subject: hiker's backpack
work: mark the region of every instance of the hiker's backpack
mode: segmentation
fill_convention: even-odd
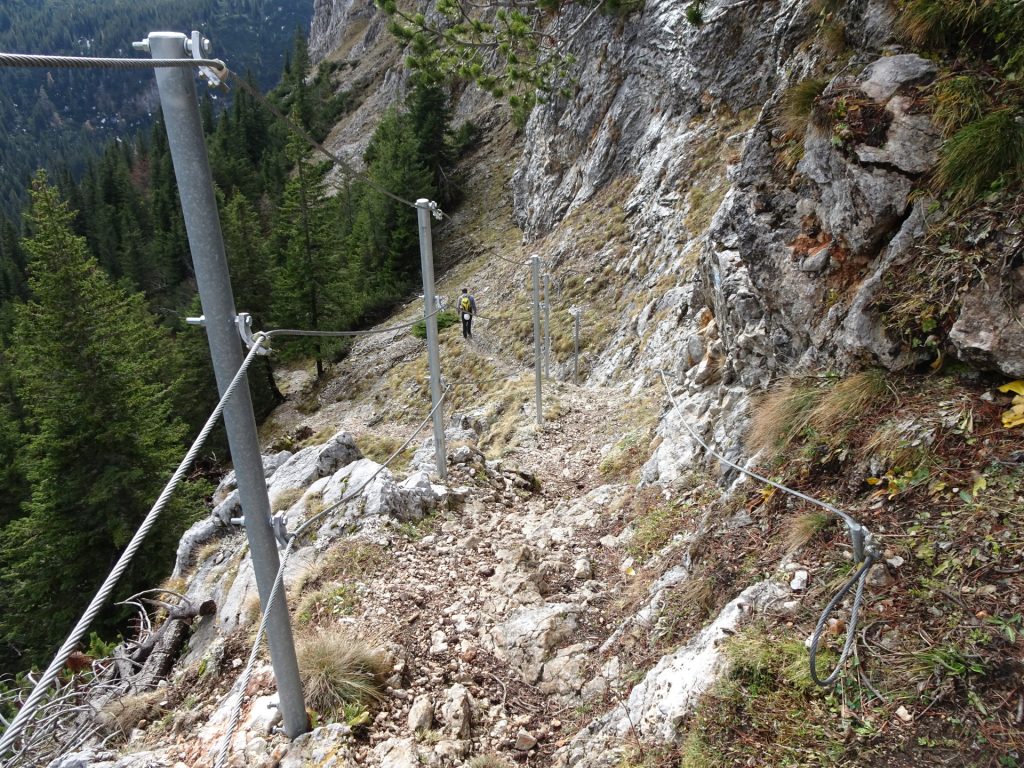
[[[460,307],[462,311],[467,313],[471,311],[471,300],[469,296],[463,295],[460,300]]]

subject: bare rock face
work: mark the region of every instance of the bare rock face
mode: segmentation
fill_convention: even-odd
[[[381,18],[372,0],[315,0],[309,38],[309,52],[311,61],[317,63],[333,52],[346,37],[359,37],[363,45],[377,34],[367,34],[367,27],[376,22],[380,27]]]
[[[877,101],[883,101],[888,99],[904,86],[924,84],[931,81],[935,77],[937,69],[934,63],[914,54],[902,54],[880,58],[865,68],[860,77],[859,88],[870,98]]]
[[[988,368],[994,368],[1012,378],[1024,378],[1024,331],[1019,318],[1024,316],[1024,268],[1016,268],[1005,282],[989,276],[963,297],[961,313],[950,332],[949,337],[963,360]]]
[[[748,588],[726,606],[713,622],[675,652],[664,657],[631,692],[623,706],[616,707],[578,733],[567,746],[558,753],[555,764],[562,767],[569,766],[600,768],[619,764],[623,750],[634,733],[646,742],[669,742],[674,739],[680,723],[692,710],[701,694],[714,682],[724,661],[718,642],[755,611],[763,609],[786,594],[782,588],[770,582],[761,582]]]

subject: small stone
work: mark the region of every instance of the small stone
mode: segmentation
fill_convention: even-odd
[[[888,587],[895,583],[895,580],[884,565],[880,567],[876,567],[871,569],[866,580],[867,585],[873,588],[879,589]]]
[[[886,559],[886,563],[893,568],[898,568],[902,566],[905,562],[904,558],[899,556],[895,556],[890,558]]]
[[[587,580],[593,577],[591,561],[586,558],[581,558],[575,561],[573,575],[576,580]]]
[[[481,564],[477,569],[477,575],[487,578],[493,576],[495,572],[495,567],[490,564]]]
[[[901,705],[896,711],[897,716],[902,722],[909,723],[913,721],[913,715],[907,710],[905,706]]]
[[[407,722],[410,731],[417,732],[429,730],[433,724],[433,703],[428,695],[421,695],[416,697],[409,712]]]
[[[514,747],[515,750],[524,752],[533,749],[537,744],[537,740],[531,733],[521,727],[517,734],[517,738]]]
[[[808,571],[804,569],[800,569],[795,572],[790,584],[791,589],[795,591],[801,591],[807,588],[809,579],[809,575]]]

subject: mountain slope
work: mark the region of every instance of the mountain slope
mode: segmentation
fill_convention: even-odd
[[[1013,187],[943,225],[924,185],[940,144],[927,106],[938,65],[894,45],[894,7],[882,2],[849,3],[836,11],[803,3],[706,3],[696,27],[679,4],[664,0],[623,21],[596,17],[578,39],[587,55],[576,96],[537,107],[521,136],[508,127],[502,108],[467,99],[459,109],[491,128],[468,161],[467,203],[435,232],[441,291],[448,297],[469,286],[481,309],[473,343],[445,330],[441,363],[452,389],[448,487],[414,471],[433,462],[428,446],[324,521],[285,575],[296,624],[315,635],[368,638],[382,650],[383,702],[334,711],[294,744],[269,731],[274,685],[264,663],[247,689],[233,758],[243,765],[542,765],[574,766],[889,765],[1015,765],[1021,761],[1021,474],[1019,438],[1001,419],[1013,396],[997,391],[1021,359],[1011,328],[995,337],[984,322],[967,327],[983,306],[1018,308],[1016,253],[1021,211]],[[347,452],[351,441],[377,460],[399,446],[428,410],[425,349],[415,337],[391,334],[358,342],[325,388],[302,388],[303,375],[290,376],[290,402],[267,423],[266,450],[301,449],[270,476],[271,497],[294,524],[322,510],[374,467]],[[210,518],[207,542],[184,553],[175,589],[217,603],[217,614],[197,623],[188,652],[150,710],[122,709],[129,753],[148,748],[155,764],[205,764],[222,733],[256,617],[247,555],[236,534]],[[833,688],[813,685],[806,646],[824,608],[854,571],[847,530],[803,501],[746,479],[702,449],[690,429],[724,455],[849,512],[875,534],[880,560],[869,571],[851,655]],[[546,427],[534,427],[531,366],[533,311],[526,259],[536,251],[552,271],[553,378],[546,390]],[[355,146],[378,105],[403,86],[400,73],[380,76],[383,88],[332,134],[333,147]],[[836,664],[853,616],[849,593],[823,625],[819,674]],[[380,23],[358,18],[367,36],[348,35],[344,23],[320,25],[346,43],[331,56],[387,55]],[[779,115],[793,87],[818,79],[811,107],[787,127]],[[582,387],[573,386],[572,306],[582,307]],[[360,3],[323,5],[333,20],[366,12]],[[959,298],[933,311],[930,291],[948,288]],[[933,312],[932,339],[921,333],[921,308]],[[850,57],[836,54],[834,21]],[[415,301],[395,319],[412,319],[421,309]]]

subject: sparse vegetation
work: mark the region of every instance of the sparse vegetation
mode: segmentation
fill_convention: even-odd
[[[775,638],[764,626],[754,625],[743,630],[726,644],[729,666],[725,675],[703,699],[689,726],[683,749],[683,765],[693,767],[743,765],[750,759],[761,765],[842,765],[846,739],[845,730],[833,714],[842,705],[838,694],[816,688],[810,678],[806,661],[806,650],[800,642]],[[745,739],[734,738],[734,727],[742,722]],[[800,762],[792,761],[798,755]]]
[[[397,436],[376,432],[357,435],[354,440],[365,457],[379,463],[383,463],[395,453],[405,440]],[[416,443],[414,440],[389,466],[393,472],[401,472],[407,468],[415,452]]]
[[[816,102],[828,83],[826,78],[807,78],[787,88],[780,102],[776,121],[785,132],[788,139],[801,140],[808,126],[811,122]]]
[[[678,534],[685,530],[691,512],[685,505],[673,504],[661,504],[634,519],[635,532],[627,547],[627,551],[641,564],[660,551]]]
[[[272,512],[284,511],[290,508],[303,497],[306,489],[297,488],[293,488],[284,491],[276,495],[272,503]]]
[[[801,513],[792,518],[787,524],[786,540],[785,545],[788,551],[796,551],[802,548],[812,541],[818,534],[826,530],[836,519],[825,511],[813,510]]]
[[[435,315],[438,331],[440,332],[458,323],[458,317],[456,312],[449,310],[443,310]],[[426,339],[427,335],[426,330],[426,323],[423,319],[413,325],[411,331],[412,335],[420,339]]]
[[[934,86],[934,120],[942,129],[944,136],[949,137],[966,125],[981,119],[987,110],[988,98],[977,76],[970,74],[961,74],[940,79]]]
[[[325,718],[345,720],[345,706],[355,704],[368,706],[385,700],[384,677],[389,670],[382,651],[372,642],[345,631],[333,631],[329,634],[318,634],[299,640],[296,650],[307,705]]]
[[[155,690],[146,692],[122,696],[106,704],[98,717],[106,729],[117,739],[123,741],[128,739],[134,729],[144,720],[149,721],[161,714],[163,710],[160,702],[166,698],[166,692],[161,690]]]
[[[353,615],[360,602],[359,594],[351,585],[331,583],[323,586],[311,592],[305,592],[295,612],[297,625],[322,625],[340,617]]]
[[[1011,105],[994,111],[963,126],[943,145],[938,166],[934,177],[936,185],[950,194],[956,204],[963,205],[974,201],[995,187],[1024,180],[1024,111]]]
[[[510,764],[493,754],[479,755],[471,759],[468,764],[468,768],[511,768]]]

